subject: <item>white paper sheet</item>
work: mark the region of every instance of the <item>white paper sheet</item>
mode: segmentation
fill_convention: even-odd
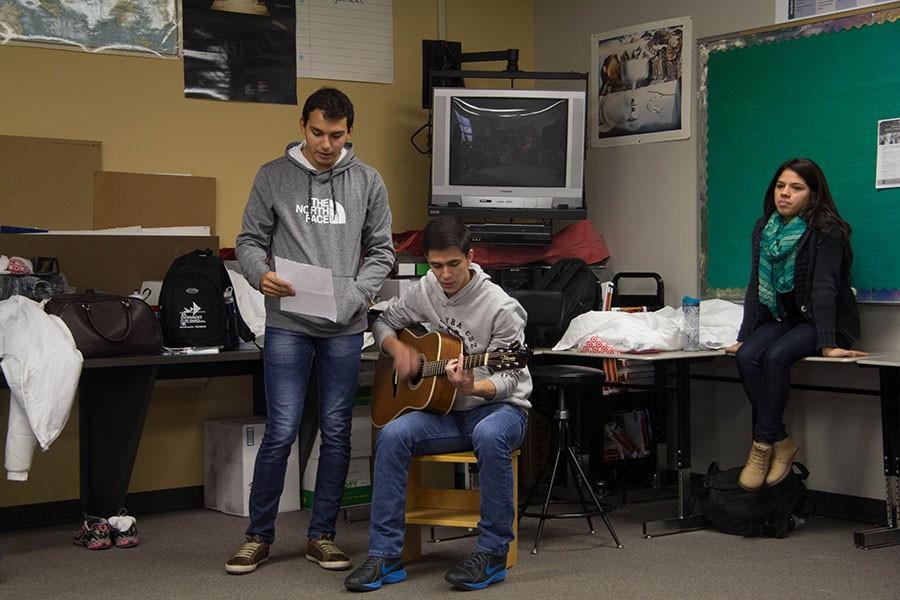
[[[295,296],[281,298],[281,310],[300,314],[325,318],[333,322],[337,320],[335,295],[331,270],[302,263],[275,256],[275,263],[276,272],[280,278],[290,282],[295,291]]]
[[[888,2],[893,0],[775,0],[775,7],[776,11],[775,18],[775,23],[781,23],[794,20],[816,17],[837,12],[847,11]]]
[[[877,189],[900,187],[900,118],[880,120],[878,124],[877,157],[876,164],[876,185]]]
[[[393,83],[394,78],[393,25],[393,0],[342,1],[328,0],[298,0],[296,32],[297,40],[297,77],[384,83]]]

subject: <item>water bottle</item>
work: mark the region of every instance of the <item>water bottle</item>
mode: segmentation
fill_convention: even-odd
[[[223,345],[224,349],[229,350],[237,348],[240,343],[237,320],[237,307],[233,288],[230,286],[225,289],[223,294],[225,306],[225,332]]]
[[[684,296],[682,300],[682,306],[684,321],[683,331],[684,339],[683,350],[688,351],[696,351],[700,350],[700,300],[689,296]]]

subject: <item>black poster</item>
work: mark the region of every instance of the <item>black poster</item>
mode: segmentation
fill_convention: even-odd
[[[184,82],[185,97],[296,105],[296,50],[295,25],[296,21],[294,0],[183,0]]]

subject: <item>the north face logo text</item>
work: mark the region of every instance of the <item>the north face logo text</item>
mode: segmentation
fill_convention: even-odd
[[[346,215],[344,207],[340,203],[328,198],[320,198],[312,197],[309,205],[297,203],[296,208],[296,213],[304,215],[307,222],[326,224],[346,224]]]

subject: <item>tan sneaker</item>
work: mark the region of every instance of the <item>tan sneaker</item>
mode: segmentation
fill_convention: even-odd
[[[257,535],[247,535],[244,543],[241,547],[226,563],[226,571],[231,574],[244,574],[252,572],[261,564],[268,559],[270,544],[265,542]]]
[[[773,486],[783,481],[790,471],[793,460],[799,451],[799,447],[789,436],[783,440],[776,442],[773,447],[773,453],[769,470],[765,480],[766,486]]]
[[[773,452],[773,445],[754,441],[751,448],[746,465],[742,470],[738,482],[741,488],[748,491],[755,491],[761,489],[766,480],[770,465]]]
[[[326,535],[322,535],[318,540],[312,539],[308,539],[307,543],[306,558],[311,561],[316,562],[324,569],[335,570],[344,570],[349,569],[352,565],[350,558],[333,542],[333,537]]]

